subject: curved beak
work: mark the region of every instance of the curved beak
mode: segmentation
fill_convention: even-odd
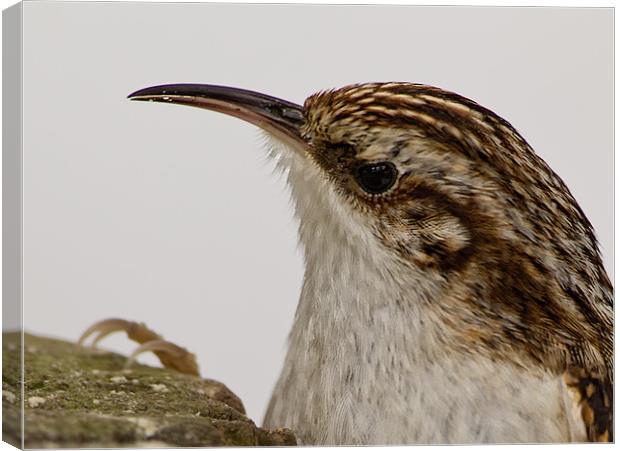
[[[242,89],[222,86],[201,84],[170,84],[150,87],[136,91],[127,97],[131,100],[159,102],[185,105],[197,107],[223,113],[234,116],[254,124],[284,141],[292,141],[297,144],[306,144],[300,133],[300,127],[303,121],[303,108],[296,104],[260,93]]]

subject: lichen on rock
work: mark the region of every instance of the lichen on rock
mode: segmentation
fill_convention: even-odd
[[[166,369],[137,364],[125,369],[126,357],[110,352],[79,348],[73,343],[25,334],[24,351],[24,444],[26,448],[103,447],[239,446],[296,445],[296,440],[292,432],[286,429],[268,430],[257,427],[246,415],[240,399],[220,382],[182,374]],[[4,440],[14,444],[20,443],[20,380],[18,359],[12,358],[19,343],[19,333],[3,333],[3,428]]]

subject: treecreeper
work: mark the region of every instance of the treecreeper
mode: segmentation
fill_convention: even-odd
[[[266,412],[264,427],[290,427],[304,445],[362,445],[464,443],[515,443],[612,441],[613,333],[613,289],[604,268],[592,226],[564,183],[506,120],[469,99],[435,87],[403,82],[357,84],[313,94],[302,106],[267,95],[237,88],[198,84],[176,84],[151,87],[132,93],[129,99],[194,106],[238,117],[262,128],[271,139],[269,151],[288,176],[305,262],[304,280],[282,372]],[[142,344],[138,351],[153,350],[166,366],[197,374],[193,355],[138,324],[118,319],[96,323],[84,336],[98,332],[96,340],[119,328]]]

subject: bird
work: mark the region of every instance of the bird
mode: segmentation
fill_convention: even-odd
[[[613,441],[613,288],[605,270],[593,227],[563,181],[532,148],[510,123],[473,100],[441,88],[411,82],[370,82],[319,91],[300,105],[257,92],[232,87],[202,84],[169,84],[144,88],[127,96],[132,100],[188,105],[234,116],[262,128],[269,138],[268,150],[287,177],[306,268],[283,368],[264,418],[264,426],[292,428],[302,445],[349,445],[527,443]],[[116,319],[99,323],[87,333],[129,329],[137,324]],[[150,347],[166,354],[167,344],[154,334],[159,344]]]

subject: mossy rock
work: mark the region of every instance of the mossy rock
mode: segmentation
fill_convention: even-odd
[[[79,348],[73,343],[25,334],[24,353],[25,370],[24,429],[24,444],[26,448],[104,447],[243,446],[289,446],[297,444],[294,435],[288,429],[268,430],[260,428],[247,418],[241,400],[223,384],[212,380],[181,374],[174,371],[137,364],[125,369],[126,357],[110,352]],[[20,442],[20,333],[3,333],[3,440],[18,446]]]

